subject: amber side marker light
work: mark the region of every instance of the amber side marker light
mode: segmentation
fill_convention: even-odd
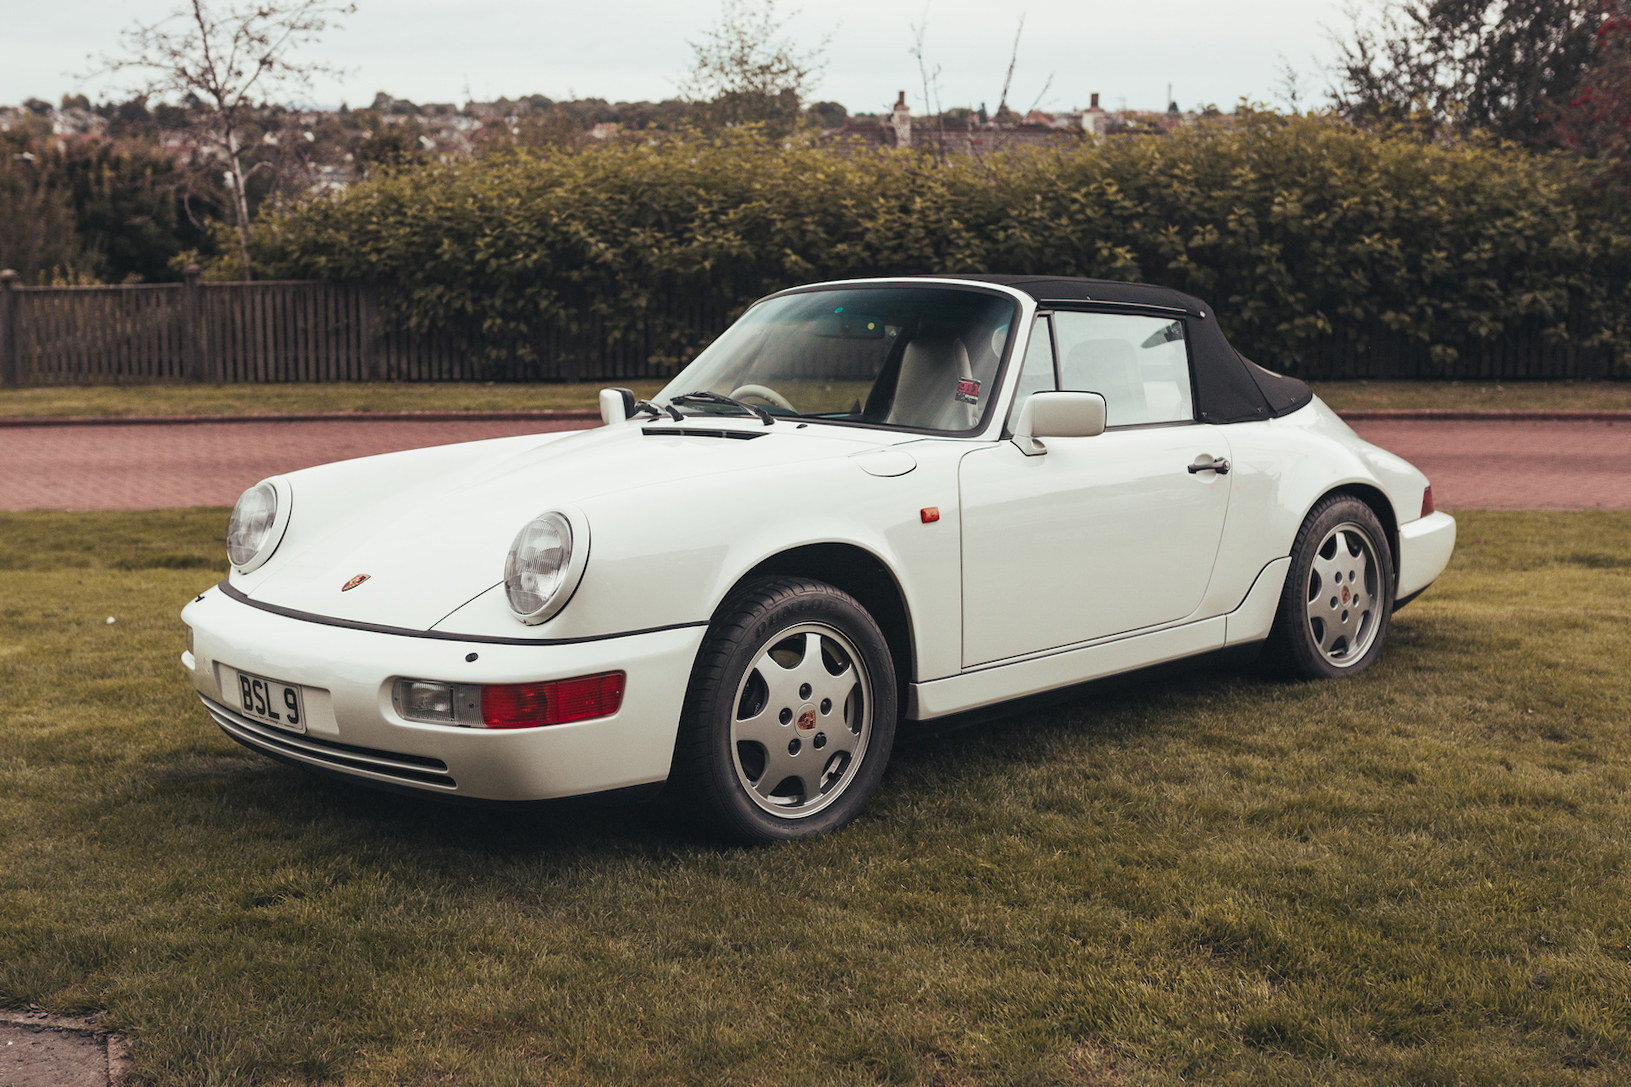
[[[1429,483],[1424,492],[1421,510],[1421,516],[1425,517],[1435,512],[1435,507],[1433,494],[1431,485]]]
[[[593,719],[612,715],[619,711],[624,691],[626,673],[618,671],[583,677],[534,683],[487,685],[482,688],[481,711],[483,721],[487,728],[504,729],[538,727]]]
[[[940,512],[938,507],[925,507],[920,510],[920,519],[924,524],[937,522],[940,518]]]

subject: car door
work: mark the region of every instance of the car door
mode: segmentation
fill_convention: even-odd
[[[1097,391],[1107,399],[1107,430],[1094,438],[1045,438],[1046,453],[1029,457],[1007,441],[970,451],[959,463],[959,481],[963,553],[963,665],[969,667],[1176,622],[1198,609],[1211,577],[1229,501],[1229,476],[1203,465],[1226,460],[1229,452],[1222,428],[1196,422],[1184,319],[1155,314],[1057,311],[1037,317],[1010,420],[1015,419],[1023,397],[1043,388]]]

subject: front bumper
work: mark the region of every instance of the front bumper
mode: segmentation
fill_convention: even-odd
[[[183,609],[182,619],[193,630],[193,648],[181,659],[213,720],[238,742],[282,759],[389,786],[482,800],[525,801],[573,796],[662,782],[668,776],[685,689],[705,628],[699,625],[566,645],[506,645],[430,639],[330,626],[270,613],[232,600],[213,588]],[[595,720],[527,729],[493,730],[405,721],[393,708],[390,688],[398,676],[472,684],[532,682],[612,671],[628,674],[620,712]],[[239,713],[233,691],[223,689],[223,674],[236,669],[303,687],[308,731],[300,735],[260,724]]]
[[[1456,522],[1448,513],[1436,512],[1400,527],[1396,599],[1404,601],[1417,595],[1435,580],[1445,569],[1453,552],[1456,536]]]

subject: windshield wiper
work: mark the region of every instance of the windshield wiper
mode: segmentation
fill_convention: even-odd
[[[635,403],[634,413],[649,412],[652,418],[659,418],[666,413],[675,421],[684,421],[684,415],[671,405],[658,405],[648,400],[640,400]]]
[[[697,402],[722,404],[734,406],[758,417],[766,427],[772,425],[776,421],[768,410],[725,395],[706,391],[696,391],[669,398],[671,403]]]

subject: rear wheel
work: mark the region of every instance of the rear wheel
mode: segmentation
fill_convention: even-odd
[[[895,676],[887,645],[875,621],[855,599],[828,584],[793,578],[772,578],[747,585],[725,604],[706,636],[688,689],[674,767],[675,787],[729,836],[755,844],[812,835],[840,828],[855,818],[876,791],[892,748],[896,718]]]
[[[1353,496],[1335,495],[1315,506],[1298,533],[1270,642],[1272,656],[1282,669],[1307,678],[1334,678],[1357,673],[1371,666],[1379,657],[1387,637],[1395,584],[1393,561],[1381,523],[1368,505]]]

